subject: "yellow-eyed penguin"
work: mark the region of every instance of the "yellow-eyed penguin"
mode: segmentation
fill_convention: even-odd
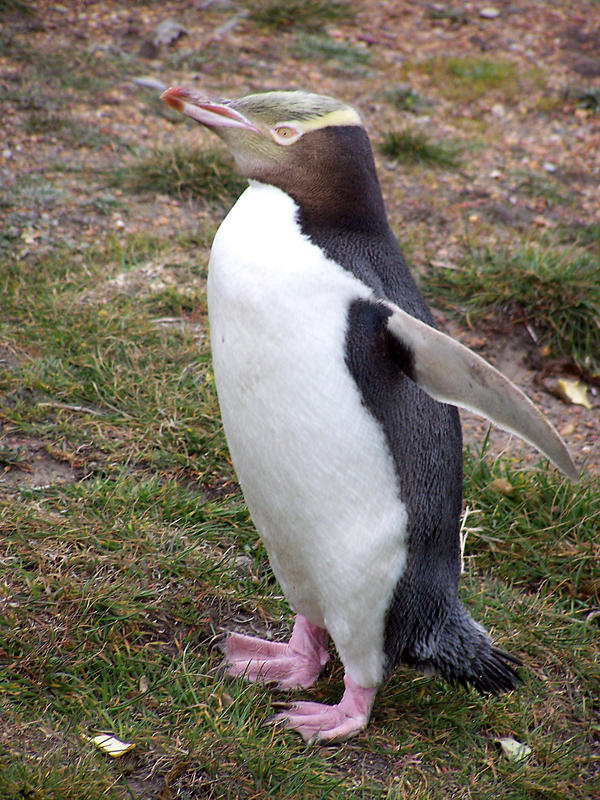
[[[460,423],[455,405],[475,411],[536,446],[565,473],[575,478],[575,467],[560,437],[524,394],[484,360],[439,331],[412,278],[388,222],[367,134],[356,110],[332,98],[303,92],[276,91],[214,102],[190,88],[170,88],[161,96],[165,102],[218,134],[227,143],[249,184],[216,233],[209,264],[208,303],[215,378],[226,436],[245,499],[288,602],[297,615],[289,644],[230,633],[223,645],[228,674],[289,689],[312,685],[328,658],[327,643],[331,636],[345,668],[345,692],[337,705],[298,701],[274,718],[309,740],[340,740],[358,733],[367,723],[378,686],[396,663],[407,663],[486,693],[508,690],[518,682],[515,658],[494,647],[484,629],[470,617],[456,595],[460,569],[459,525],[462,496],[462,452]]]

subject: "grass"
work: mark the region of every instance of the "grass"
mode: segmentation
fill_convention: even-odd
[[[440,95],[463,104],[476,101],[484,97],[488,99],[493,96],[505,101],[514,101],[526,97],[534,87],[538,91],[544,80],[543,74],[535,68],[527,70],[519,69],[511,62],[472,56],[436,57],[420,62],[408,62],[403,66],[403,71],[407,78],[416,70],[429,76],[433,86]]]
[[[469,453],[466,460],[466,502],[478,512],[467,545],[462,598],[502,644],[525,658],[525,684],[520,693],[484,700],[404,668],[383,687],[368,731],[342,748],[306,748],[297,736],[261,726],[278,694],[219,677],[214,638],[222,629],[252,619],[282,636],[292,621],[235,484],[220,425],[206,338],[196,339],[192,324],[206,320],[203,293],[195,290],[207,252],[200,236],[201,258],[186,262],[177,256],[178,244],[142,235],[111,239],[81,260],[76,251],[60,250],[38,257],[6,258],[1,273],[0,343],[10,341],[15,356],[0,377],[2,429],[17,442],[1,451],[5,468],[31,463],[27,442],[33,439],[73,466],[78,478],[70,483],[0,490],[1,561],[0,616],[0,796],[30,798],[247,797],[368,798],[545,798],[588,800],[597,775],[593,703],[597,691],[596,620],[584,621],[597,603],[595,573],[600,495],[592,480],[572,488],[553,473],[525,473],[506,461],[493,466]],[[163,327],[153,322],[166,300],[141,281],[148,263],[169,269],[173,295],[195,300],[168,308],[183,324]],[[124,758],[110,761],[88,741],[97,732],[108,732],[137,746]],[[504,760],[493,739],[509,733],[533,748],[532,758],[517,767]],[[304,695],[329,702],[340,696],[342,671],[335,658],[320,683]],[[498,475],[515,487],[510,498],[493,488]]]
[[[493,87],[499,85],[514,74],[514,66],[509,63],[492,61],[484,58],[462,57],[452,57],[447,60],[447,69],[449,74],[460,81],[466,81],[488,87]]]
[[[524,247],[510,251],[483,249],[472,249],[459,269],[434,268],[425,281],[428,292],[454,307],[459,306],[469,318],[476,319],[492,313],[508,316],[514,324],[529,323],[537,330],[557,355],[566,356],[588,370],[597,371],[600,364],[600,264],[595,256],[581,249],[539,245]]]
[[[113,174],[114,183],[136,192],[151,192],[174,195],[178,197],[192,197],[211,202],[226,204],[237,198],[246,187],[247,183],[235,168],[230,157],[224,155],[223,151],[216,149],[200,150],[185,143],[168,147],[157,147],[147,156],[115,170]]]
[[[19,12],[25,14],[32,14],[34,10],[31,5],[23,0],[0,0],[0,13],[13,12]]]
[[[414,113],[418,113],[432,104],[409,86],[411,85],[399,85],[385,92],[386,99],[398,110],[405,111]]]
[[[297,28],[312,31],[320,30],[323,26],[332,23],[347,22],[353,20],[354,12],[350,4],[342,0],[327,3],[323,0],[253,0],[248,6],[250,12],[249,19],[261,27],[273,31],[278,31],[290,28]]]
[[[600,256],[600,223],[589,223],[591,224],[565,225],[559,226],[557,234],[560,242],[565,243],[574,244],[582,248],[586,248]]]
[[[322,35],[304,33],[296,35],[292,47],[292,51],[296,58],[303,60],[308,60],[312,61],[316,58],[323,61],[326,66],[352,74],[359,74],[370,61],[372,55],[366,48],[354,46],[346,42],[335,40]]]
[[[44,110],[32,111],[29,115],[23,127],[27,133],[45,134],[59,139],[64,145],[75,148],[82,147],[96,149],[106,146],[127,147],[126,143],[104,130],[98,128],[98,125],[79,119],[70,115],[61,114],[45,109]]]
[[[541,174],[537,172],[522,170],[516,173],[517,184],[516,189],[533,198],[543,198],[550,205],[572,205],[574,201],[573,195],[558,186],[557,181],[550,178],[545,174]]]
[[[462,10],[444,7],[441,5],[428,5],[426,9],[429,17],[435,20],[443,20],[457,25],[468,24],[468,16],[466,12]]]
[[[526,592],[542,592],[559,597],[573,615],[583,621],[591,607],[600,603],[600,582],[597,570],[600,548],[597,532],[600,521],[600,497],[593,479],[584,480],[576,493],[568,480],[559,478],[552,472],[541,470],[533,477],[508,461],[492,465],[478,454],[466,453],[467,492],[485,523],[477,532],[471,545],[479,569],[490,570],[509,585],[521,585]],[[525,581],[518,564],[529,564]],[[475,516],[474,526],[479,527],[479,518]]]
[[[403,163],[414,163],[445,167],[457,167],[457,148],[448,144],[437,144],[430,142],[423,133],[414,133],[409,130],[387,132],[379,145],[379,150],[386,156]]]
[[[129,63],[125,54],[118,58],[104,59],[92,50],[86,50],[81,48],[59,47],[42,53],[35,47],[29,46],[26,40],[20,36],[12,34],[9,29],[2,39],[4,52],[20,64],[22,85],[25,91],[31,83],[37,84],[36,89],[40,88],[40,78],[44,81],[44,94],[52,98],[66,89],[71,89],[88,93],[93,93],[111,88],[115,79],[121,78],[125,66]]]
[[[295,696],[335,703],[343,689],[341,664],[333,657],[316,688],[288,695],[220,677],[216,636],[233,627],[286,637],[292,620],[238,489],[223,436],[210,359],[204,288],[208,250],[219,213],[193,203],[180,203],[181,228],[160,236],[144,222],[145,198],[170,193],[228,205],[245,185],[221,154],[172,144],[171,129],[154,116],[157,135],[167,142],[116,170],[93,133],[70,125],[65,94],[79,107],[98,108],[104,90],[155,67],[128,54],[123,27],[142,0],[117,19],[104,15],[102,36],[124,48],[88,53],[72,35],[85,30],[83,14],[73,29],[9,27],[0,36],[8,71],[0,89],[15,143],[20,130],[35,132],[44,170],[35,158],[7,161],[3,168],[18,173],[0,202],[6,225],[0,232],[0,473],[15,480],[0,483],[0,797],[12,800],[198,800],[202,798],[296,798],[346,800],[589,800],[596,797],[600,762],[598,711],[598,484],[590,478],[572,486],[544,467],[525,471],[518,462],[465,454],[465,501],[470,509],[461,598],[500,644],[525,660],[520,691],[487,700],[402,668],[381,689],[368,730],[342,746],[308,748],[292,733],[262,726],[277,702]],[[164,54],[160,77],[184,64],[212,67],[215,91],[241,51],[248,58],[238,78],[252,90],[272,81],[272,59],[257,46],[256,31],[289,30],[283,52],[331,69],[331,93],[343,96],[340,80],[367,65],[368,51],[322,36],[322,27],[352,19],[348,4],[285,2],[253,4],[254,15],[236,29],[234,41],[199,47],[196,25],[184,15],[190,38]],[[550,316],[568,300],[561,340],[566,349],[588,322],[570,312],[581,296],[591,305],[597,297],[598,226],[580,212],[584,225],[569,220],[557,233],[538,249],[542,275],[556,257],[552,277],[526,284],[532,260],[518,246],[497,258],[496,274],[469,277],[476,289],[449,286],[447,299],[476,314],[470,303],[482,279],[490,305],[512,284],[499,313],[522,314],[514,296]],[[513,97],[536,78],[481,66],[482,59],[439,60],[440,90],[468,104],[474,93]],[[112,761],[89,741],[101,731],[135,744],[133,752]],[[533,748],[530,759],[515,765],[504,759],[494,739],[509,734]],[[201,41],[234,12],[205,4]],[[77,147],[87,135],[96,151],[91,169]],[[113,215],[127,210],[125,231],[107,235]],[[113,117],[134,140],[137,115]],[[419,97],[410,93],[388,100],[413,111]],[[363,97],[385,98],[378,85],[358,89]],[[53,164],[56,136],[63,146],[63,166]],[[3,1],[0,13],[26,4]],[[105,187],[106,169],[118,189]],[[489,257],[480,251],[479,272]]]

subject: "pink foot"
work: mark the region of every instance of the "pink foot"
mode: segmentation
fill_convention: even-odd
[[[234,677],[243,677],[252,682],[275,682],[280,689],[306,688],[314,683],[328,658],[327,646],[329,636],[326,630],[316,627],[301,615],[297,614],[292,635],[288,644],[268,641],[236,633],[230,633],[220,647],[226,656],[223,663],[227,675]]]
[[[287,728],[297,731],[307,743],[348,739],[365,728],[370,715],[377,688],[364,688],[355,683],[349,676],[344,675],[345,691],[339,704],[331,706],[314,702],[302,701],[294,703],[286,710],[275,715],[268,720],[269,723],[281,723]]]

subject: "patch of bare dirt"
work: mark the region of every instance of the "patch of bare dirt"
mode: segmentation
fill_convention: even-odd
[[[561,370],[559,364],[556,373],[545,378],[545,371],[540,365],[538,349],[526,332],[495,336],[457,330],[455,326],[450,326],[449,331],[456,338],[479,353],[524,391],[559,432],[565,441],[578,468],[585,473],[600,473],[600,391],[592,386],[588,394],[592,409],[578,405],[568,404],[546,389],[557,383],[558,377],[567,377],[568,373]],[[541,458],[538,451],[518,438],[495,427],[470,412],[461,410],[464,442],[474,450],[480,449],[489,434],[487,451],[491,456],[505,455],[531,466],[539,462]]]
[[[0,426],[0,488],[41,488],[57,484],[74,483],[80,476],[77,470],[66,461],[60,459],[50,454],[46,443],[23,435],[10,435],[2,436]]]

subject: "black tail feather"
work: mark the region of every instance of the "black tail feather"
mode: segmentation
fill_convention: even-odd
[[[493,646],[485,630],[473,620],[462,605],[458,604],[441,631],[434,651],[427,660],[418,660],[421,666],[436,673],[451,683],[474,687],[481,694],[497,694],[515,689],[521,681],[517,668],[523,664],[517,657]]]

